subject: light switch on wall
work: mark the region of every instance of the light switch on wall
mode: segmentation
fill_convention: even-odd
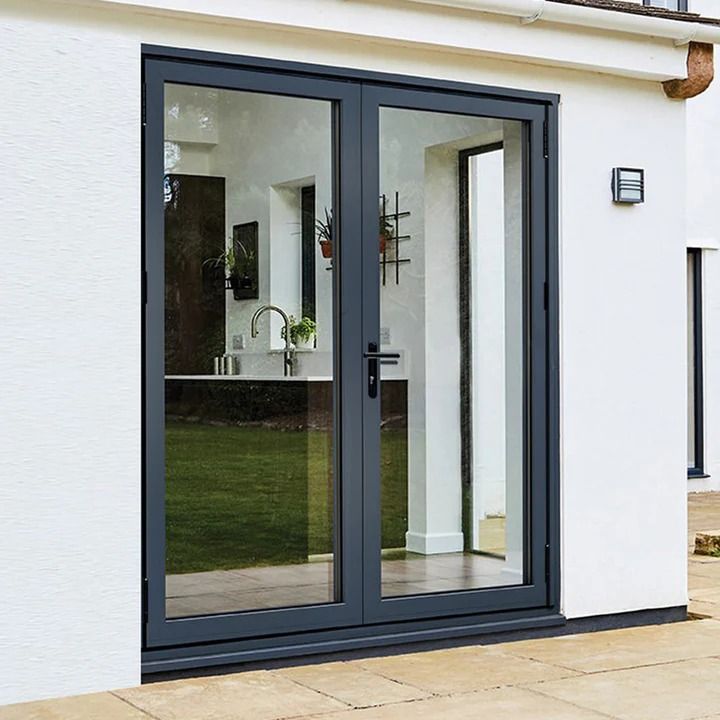
[[[232,335],[232,350],[240,350],[245,349],[245,334],[240,334],[238,335]]]

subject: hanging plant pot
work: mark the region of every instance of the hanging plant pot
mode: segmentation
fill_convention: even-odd
[[[319,242],[321,250],[322,257],[327,259],[332,258],[332,242],[325,240],[320,240]]]
[[[387,244],[387,237],[386,235],[381,233],[379,236],[379,252],[380,254],[384,254],[386,250]]]
[[[257,288],[253,282],[253,279],[247,274],[241,275],[233,274],[226,278],[227,288],[232,290],[234,300],[256,299],[258,296]]]
[[[233,292],[233,296],[235,300],[242,299],[239,297],[240,285],[240,279],[237,275],[233,274],[227,279],[229,285]]]

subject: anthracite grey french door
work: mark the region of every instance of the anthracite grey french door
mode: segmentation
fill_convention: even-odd
[[[552,453],[548,428],[552,402],[548,311],[548,100],[471,88],[348,75],[271,62],[220,63],[153,57],[144,63],[145,507],[145,648],[159,664],[188,648],[228,646],[245,658],[290,654],[289,647],[334,649],[417,628],[435,630],[492,614],[539,613],[556,606],[550,565]]]

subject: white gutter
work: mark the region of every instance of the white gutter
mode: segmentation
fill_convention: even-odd
[[[586,27],[595,29],[670,39],[677,45],[685,45],[692,41],[713,44],[720,44],[720,26],[687,21],[666,19],[645,14],[638,14],[553,2],[549,0],[405,0],[409,2],[457,8],[485,13],[517,17],[524,24],[530,24],[540,20],[554,23]]]

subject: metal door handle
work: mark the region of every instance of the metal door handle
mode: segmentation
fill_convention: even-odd
[[[377,343],[369,343],[368,347],[368,351],[364,353],[364,358],[368,359],[368,394],[370,398],[376,398],[378,391],[378,361],[382,364],[397,365],[400,357],[400,353],[388,353],[378,352]]]
[[[374,359],[378,359],[382,360],[387,359],[395,359],[395,360],[400,358],[400,354],[398,353],[369,352],[364,353],[364,358]],[[394,362],[393,364],[398,364]]]

